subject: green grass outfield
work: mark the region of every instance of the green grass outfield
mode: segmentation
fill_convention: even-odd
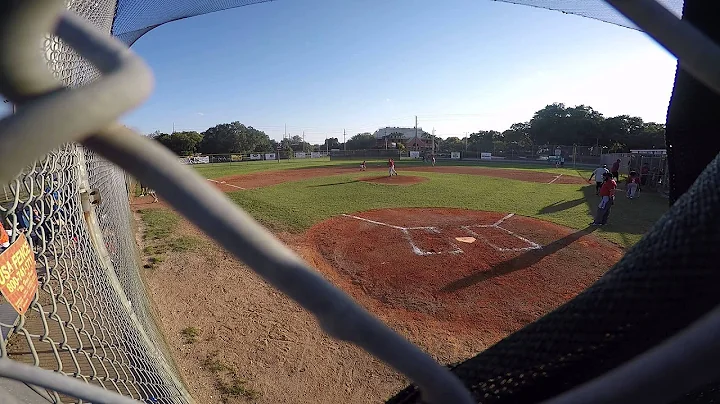
[[[327,167],[358,167],[362,159],[354,160],[331,160],[327,158],[320,158],[316,159],[295,159],[276,161],[248,161],[228,163],[218,163],[195,165],[194,167],[201,175],[211,179],[232,175],[245,174],[268,170],[278,170]],[[560,169],[547,164],[542,164],[502,162],[461,161],[438,161],[437,165],[452,166],[478,166],[496,168],[538,171],[568,175],[580,175],[586,177],[590,175],[591,170]],[[428,166],[428,164],[418,160],[403,159],[395,162],[398,169],[410,166]],[[386,159],[368,159],[366,161],[368,167],[386,167]]]
[[[536,183],[472,175],[413,172],[412,175],[426,177],[429,181],[410,186],[377,185],[356,181],[360,177],[375,173],[359,173],[316,178],[295,182],[290,182],[263,188],[233,192],[228,194],[231,199],[268,227],[280,231],[302,232],[316,223],[336,215],[380,208],[403,207],[450,207],[513,213],[546,220],[577,229],[585,229],[592,220],[591,213],[595,211],[599,199],[594,194],[594,185],[569,185]],[[668,208],[668,200],[652,192],[642,193],[639,199],[627,200],[620,189],[608,225],[599,229],[596,234],[625,247],[633,245]],[[199,165],[198,171],[209,177],[237,174],[272,169],[269,162],[208,167]],[[520,167],[512,168],[544,171],[588,177],[590,172],[546,167]],[[314,161],[273,163],[279,168],[288,169],[322,165]],[[324,165],[343,165],[325,160]],[[403,175],[402,166],[398,164],[398,171]]]

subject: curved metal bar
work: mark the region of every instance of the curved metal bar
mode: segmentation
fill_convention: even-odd
[[[61,2],[50,0],[24,0],[15,12],[5,14],[0,22],[0,82],[3,86],[0,90],[13,102],[19,105],[17,112],[0,122],[0,183],[8,182],[18,173],[21,167],[44,155],[48,151],[64,143],[79,140],[106,127],[116,119],[142,102],[150,95],[153,84],[152,74],[143,61],[117,40],[100,33],[86,21],[64,10]],[[51,74],[42,60],[39,46],[48,32],[54,32],[103,73],[99,80],[75,89],[65,89]]]
[[[138,401],[121,396],[118,394],[64,375],[48,370],[6,359],[0,359],[0,377],[10,378],[21,381],[25,383],[41,387],[77,398],[91,402],[113,404],[138,404]]]
[[[414,345],[393,331],[358,305],[348,296],[323,278],[256,221],[190,168],[180,165],[174,155],[164,147],[123,127],[116,126],[86,139],[83,143],[151,186],[178,211],[249,266],[262,277],[315,315],[324,331],[336,338],[356,344],[413,380],[423,391],[428,403],[474,403],[470,394],[456,376]]]

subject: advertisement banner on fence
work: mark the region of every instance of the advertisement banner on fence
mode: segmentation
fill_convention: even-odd
[[[195,156],[191,157],[187,157],[183,159],[180,159],[180,162],[184,164],[206,164],[210,162],[210,157],[208,156]]]
[[[241,155],[231,155],[231,162],[239,162],[243,160],[243,156]]]
[[[38,288],[38,282],[33,251],[22,232],[16,241],[5,250],[0,256],[0,291],[10,305],[20,314],[24,314],[28,309],[33,299]]]
[[[321,158],[322,156],[320,152],[311,152],[311,158]]]
[[[304,152],[295,152],[295,158],[306,158],[306,153]]]
[[[276,158],[276,154],[274,153],[267,153],[269,154],[265,154],[265,160],[275,160]]]
[[[481,152],[481,157],[480,155],[481,160],[491,160],[492,158],[492,153]]]
[[[250,159],[253,160],[262,160],[263,158],[262,154],[250,154]]]
[[[451,152],[451,158],[454,159],[460,159],[461,155],[461,153],[459,152]]]
[[[410,151],[409,154],[410,158],[419,159],[420,157],[420,152],[418,151]]]

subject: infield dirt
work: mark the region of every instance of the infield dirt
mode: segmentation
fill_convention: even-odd
[[[333,283],[353,296],[360,304],[443,363],[451,363],[471,357],[508,334],[568,300],[602,275],[623,254],[618,247],[591,234],[590,229],[579,231],[524,217],[457,209],[385,209],[335,217],[313,226],[305,235],[283,233],[276,235]],[[221,402],[223,381],[232,375],[247,382],[242,386],[260,394],[255,403],[305,403],[328,402],[360,403],[384,401],[408,382],[400,375],[356,347],[333,340],[322,333],[312,317],[184,220],[175,233],[199,238],[201,246],[195,250],[171,254],[153,270],[143,271],[148,289],[177,365],[194,398],[199,402]],[[189,327],[199,330],[197,341],[188,344],[182,332]],[[162,203],[148,205],[146,200],[136,200],[134,207],[166,209]],[[245,398],[226,398],[230,402],[245,402]]]

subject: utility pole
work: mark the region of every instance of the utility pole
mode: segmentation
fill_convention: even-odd
[[[346,143],[346,132],[344,128],[343,133],[343,140],[344,148],[345,152],[347,150]]]
[[[305,134],[303,129],[302,134],[302,143],[303,141],[302,147],[304,153],[305,150]]]
[[[415,117],[415,136],[417,139],[418,135],[418,120],[416,115]]]
[[[173,121],[172,128],[172,134],[176,133],[175,132],[175,125]]]
[[[284,135],[283,139],[286,139],[287,137],[287,126],[285,123],[284,128]]]
[[[434,155],[435,151],[435,130],[433,127],[432,132],[432,139],[431,137],[432,145],[432,155]]]

